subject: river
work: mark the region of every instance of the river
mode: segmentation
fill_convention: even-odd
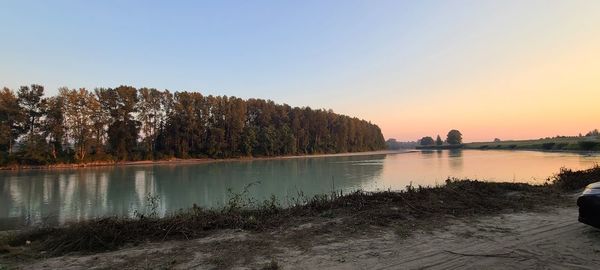
[[[205,207],[222,207],[233,193],[240,193],[247,187],[246,197],[263,200],[274,196],[284,205],[302,194],[306,196],[328,193],[333,190],[347,192],[359,189],[371,191],[380,190],[400,190],[409,185],[431,185],[442,184],[447,177],[468,178],[495,181],[541,183],[564,167],[575,169],[588,168],[600,162],[600,155],[528,151],[460,150],[445,150],[441,151],[413,151],[389,153],[370,153],[363,155],[345,155],[237,161],[209,162],[194,164],[170,164],[135,166],[100,167],[77,169],[6,171],[0,172],[0,229],[8,229],[43,222],[54,224],[105,216],[132,216],[136,210],[141,211],[147,207],[148,194],[157,198],[157,211],[161,215],[196,204]]]

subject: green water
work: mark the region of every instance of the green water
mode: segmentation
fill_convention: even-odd
[[[135,210],[145,209],[147,193],[159,197],[158,211],[161,215],[182,208],[187,208],[194,204],[206,207],[219,207],[226,203],[230,195],[228,189],[239,193],[250,184],[247,195],[259,200],[267,199],[273,195],[284,204],[301,193],[308,196],[342,190],[346,192],[359,189],[370,190],[402,189],[407,185],[432,185],[443,182],[448,177],[465,177],[483,179],[491,181],[512,181],[540,183],[563,167],[577,169],[589,167],[600,161],[600,156],[569,153],[555,153],[524,151],[499,151],[460,150],[456,151],[405,152],[401,153],[379,153],[363,155],[298,158],[271,160],[239,161],[170,165],[103,167],[81,169],[24,171],[16,172],[5,171],[0,173],[0,230],[42,222],[57,224],[72,220],[80,220],[104,216],[132,216]]]

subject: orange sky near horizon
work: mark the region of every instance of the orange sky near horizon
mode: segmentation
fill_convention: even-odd
[[[588,23],[583,26],[575,24],[564,29],[565,36],[558,36],[558,29],[549,43],[522,45],[514,50],[487,48],[483,54],[474,53],[476,59],[467,59],[461,63],[450,57],[438,57],[445,64],[435,82],[410,85],[418,94],[406,97],[389,92],[391,98],[363,109],[353,111],[378,124],[387,138],[396,138],[403,141],[419,139],[424,136],[445,136],[450,128],[462,131],[465,142],[490,141],[497,137],[504,140],[517,139],[532,139],[562,135],[578,135],[600,127],[600,24]],[[386,87],[394,89],[392,80]]]
[[[526,139],[560,135],[575,135],[600,127],[600,47],[598,43],[591,46],[581,46],[560,57],[540,59],[526,66],[479,80],[473,81],[417,104],[412,104],[403,108],[396,108],[395,113],[388,118],[382,118],[378,122],[386,137],[417,138],[427,135],[435,136],[439,134],[443,137],[449,129],[455,128],[461,130],[466,141],[487,141],[495,138],[508,139]],[[401,117],[412,113],[419,115],[418,119]]]

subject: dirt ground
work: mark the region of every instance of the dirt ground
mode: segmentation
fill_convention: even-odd
[[[600,269],[600,230],[577,223],[577,208],[561,208],[548,212],[534,212],[516,213],[465,219],[451,219],[447,224],[434,224],[428,228],[372,227],[360,231],[350,232],[337,230],[336,220],[326,220],[308,223],[289,229],[265,233],[251,233],[243,231],[222,231],[209,237],[194,240],[151,243],[123,248],[117,251],[90,255],[71,255],[18,265],[22,269],[246,269]],[[408,234],[407,230],[416,231]]]

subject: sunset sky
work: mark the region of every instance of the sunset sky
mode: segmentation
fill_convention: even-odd
[[[15,89],[21,85],[35,83],[45,85],[49,95],[56,94],[58,87],[114,87],[122,84],[163,89],[197,91],[207,94],[271,99],[278,103],[317,108],[330,108],[337,112],[369,120],[380,125],[385,137],[401,140],[415,140],[423,136],[445,135],[452,128],[461,130],[466,141],[537,138],[558,135],[575,135],[600,127],[600,0],[534,1],[346,1],[101,1],[9,1],[0,2],[0,85]]]

